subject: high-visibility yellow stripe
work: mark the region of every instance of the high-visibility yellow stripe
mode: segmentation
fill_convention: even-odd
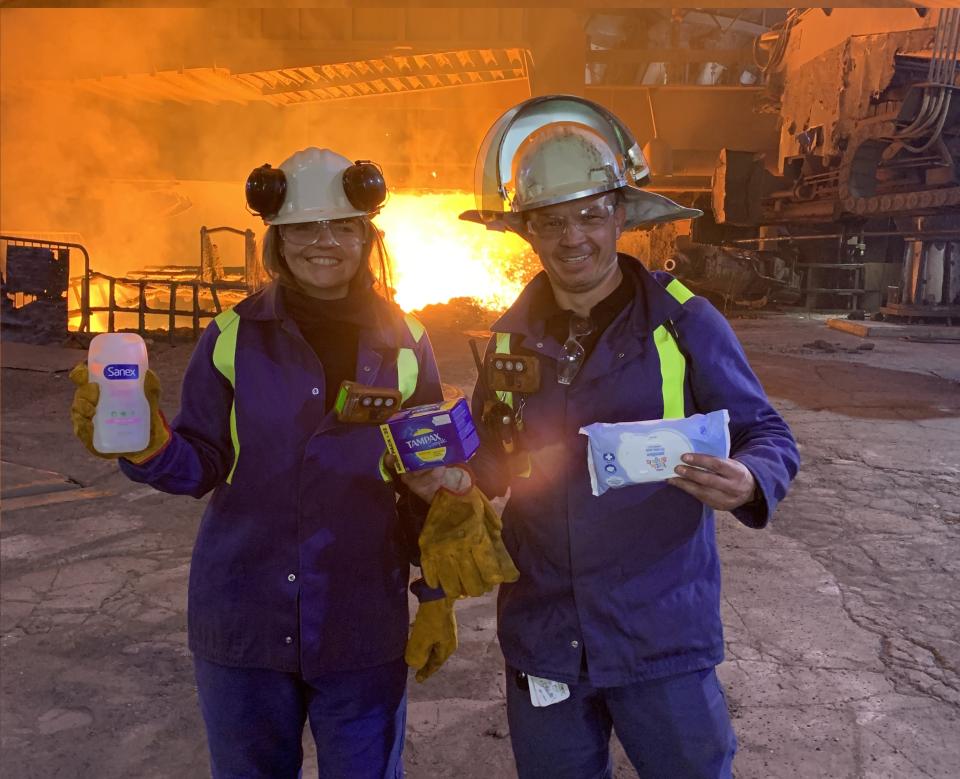
[[[400,348],[398,352],[397,365],[397,375],[398,388],[401,392],[404,404],[415,393],[419,377],[419,366],[414,349]],[[425,328],[416,317],[410,314],[404,314],[404,321],[415,343],[419,343],[425,332]]]
[[[511,333],[496,333],[496,340],[495,353],[502,354],[510,354],[510,343]],[[497,391],[496,394],[499,400],[508,405],[510,408],[514,408],[514,396],[513,392],[505,391]]]
[[[685,418],[684,386],[686,361],[678,346],[672,333],[664,326],[659,326],[654,333],[654,339],[660,359],[664,413],[663,419]],[[680,280],[674,279],[664,288],[674,299],[682,305],[695,296]]]
[[[239,317],[233,309],[229,309],[216,316],[215,321],[220,331],[214,346],[213,355],[213,363],[215,367],[228,381],[234,391],[234,397],[230,413],[230,431],[234,454],[234,461],[226,480],[230,484],[237,466],[240,452],[240,445],[237,427],[236,404],[236,385],[235,364],[239,323]]]
[[[236,370],[235,366],[239,317],[233,309],[228,309],[215,318],[220,333],[214,346],[213,355],[214,366],[225,377],[236,393]],[[415,393],[419,377],[419,365],[414,350],[409,348],[400,348],[397,360],[398,386],[404,403]],[[230,413],[230,430],[232,443],[234,450],[234,461],[226,480],[230,484],[239,460],[240,446],[237,423],[235,394]],[[404,315],[405,323],[415,342],[419,342],[425,332],[423,325],[412,315]],[[380,470],[382,478],[390,480],[381,460]]]
[[[663,419],[685,418],[684,385],[686,362],[673,336],[665,326],[661,325],[654,332],[653,337],[658,353],[660,362],[663,406]]]
[[[666,291],[672,295],[680,304],[684,304],[690,299],[695,296],[691,291],[678,280],[674,279],[665,287]]]
[[[518,461],[514,475],[519,478],[529,479],[531,475],[532,466],[529,454],[525,452],[520,452],[517,456],[523,459]],[[511,339],[511,333],[496,333],[495,348],[495,353],[500,354],[507,354],[511,353],[510,343]],[[509,391],[497,391],[496,395],[500,401],[508,405],[511,409],[515,409],[514,402],[514,393]]]
[[[397,357],[398,387],[402,396],[402,402],[404,403],[412,397],[416,389],[418,378],[419,368],[414,350],[407,348],[400,348]]]
[[[392,481],[392,475],[387,468],[385,462],[386,455],[389,453],[385,449],[380,458],[378,465],[380,476],[383,481],[388,483]]]
[[[686,369],[686,360],[670,330],[661,324],[653,333],[653,338],[659,357],[661,372],[661,394],[663,401],[663,419],[685,418],[685,400],[684,389]],[[666,288],[667,292],[682,305],[695,296],[692,292],[678,280],[673,280]],[[496,333],[496,353],[510,353],[510,333]],[[498,392],[497,396],[513,408],[513,392]],[[529,457],[526,472],[521,476],[530,477]]]
[[[425,331],[424,327],[417,318],[410,314],[405,314],[404,318],[407,326],[415,342],[418,344]]]

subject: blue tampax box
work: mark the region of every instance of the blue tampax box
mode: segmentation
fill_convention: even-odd
[[[381,431],[389,453],[394,455],[399,473],[465,462],[479,449],[479,437],[465,397],[459,399],[413,407],[398,412],[381,425]]]

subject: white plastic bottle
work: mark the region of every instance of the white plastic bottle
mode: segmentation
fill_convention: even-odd
[[[139,335],[128,333],[104,333],[94,337],[89,346],[88,361],[89,380],[100,385],[100,394],[94,421],[93,447],[101,453],[134,453],[144,450],[149,445],[151,418],[149,404],[144,393],[144,382],[148,366],[148,356],[145,342]]]

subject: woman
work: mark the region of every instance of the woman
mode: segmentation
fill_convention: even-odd
[[[297,777],[302,761],[301,734],[308,717],[316,743],[321,777],[400,777],[406,700],[407,586],[410,562],[416,559],[417,503],[404,494],[399,500],[382,466],[383,442],[376,426],[340,424],[333,406],[342,380],[401,389],[405,407],[442,399],[435,359],[423,327],[390,302],[380,235],[371,222],[387,191],[378,167],[370,163],[354,163],[330,150],[310,148],[294,154],[277,169],[263,165],[247,181],[247,202],[268,224],[262,255],[273,282],[220,316],[203,333],[184,376],[181,413],[168,428],[159,409],[159,381],[151,373],[146,383],[153,416],[151,444],[142,452],[116,456],[126,476],[166,492],[200,497],[213,490],[199,529],[190,572],[188,623],[201,708],[206,725],[214,777]],[[422,600],[407,651],[422,678],[436,670],[457,645],[451,601],[421,585],[413,587]],[[76,433],[95,455],[91,439],[98,387],[87,382],[86,366],[78,366],[72,377],[79,385],[72,413]]]

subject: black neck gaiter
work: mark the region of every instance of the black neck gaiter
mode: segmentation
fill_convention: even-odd
[[[338,300],[325,300],[311,297],[300,290],[282,284],[281,289],[285,311],[296,323],[301,333],[316,355],[323,367],[325,379],[325,411],[329,412],[333,406],[341,381],[355,379],[360,330],[376,326],[379,302],[376,293],[370,289],[351,289],[346,297]]]

